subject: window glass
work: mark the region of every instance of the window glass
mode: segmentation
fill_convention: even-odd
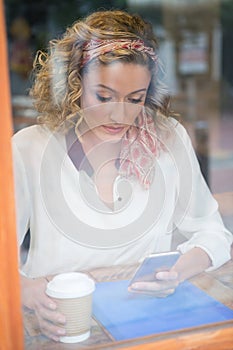
[[[180,118],[190,133],[200,164],[204,177],[218,201],[226,224],[232,229],[233,223],[233,136],[233,68],[232,64],[233,56],[233,49],[231,43],[233,39],[233,0],[201,0],[197,1],[183,0],[158,0],[136,1],[127,1],[131,10],[138,12],[148,18],[154,24],[155,30],[160,39],[160,56],[164,66],[166,82],[172,96],[172,108],[180,114]]]
[[[200,164],[203,174],[213,193],[217,195],[224,215],[229,219],[233,214],[233,143],[233,95],[233,48],[230,44],[233,40],[233,0],[200,0],[196,1],[184,0],[146,0],[142,1],[130,0],[88,0],[84,1],[78,0],[62,1],[54,0],[35,2],[28,0],[6,0],[5,4],[9,50],[9,62],[11,85],[14,126],[15,131],[35,122],[36,115],[27,91],[31,84],[30,73],[34,56],[37,50],[46,48],[48,41],[63,32],[67,25],[71,24],[77,19],[97,9],[119,8],[138,13],[152,22],[160,43],[159,55],[164,67],[164,79],[172,97],[172,108],[180,115],[180,119],[190,133]]]

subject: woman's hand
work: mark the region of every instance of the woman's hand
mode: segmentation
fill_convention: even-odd
[[[36,316],[38,320],[40,328],[42,333],[48,337],[58,342],[60,337],[65,335],[65,329],[63,328],[65,323],[65,316],[57,311],[57,306],[55,302],[48,296],[47,296],[45,292],[47,284],[47,279],[43,278],[30,279],[23,276],[21,276],[21,291],[23,307],[24,306],[28,308],[34,310]]]
[[[154,295],[156,297],[165,297],[173,293],[179,284],[186,279],[190,278],[202,272],[211,266],[211,262],[210,258],[206,252],[202,248],[196,247],[186,253],[181,255],[173,267],[168,271],[162,271],[158,272],[155,276],[155,280],[151,282],[137,282],[131,285],[128,290],[132,292],[136,292],[141,293]]]
[[[154,281],[144,282],[138,282],[134,283],[130,286],[128,290],[131,292],[135,292],[144,294],[148,294],[153,295],[153,296],[162,298],[174,293],[175,290],[179,283],[178,277],[178,273],[175,271],[170,271],[172,270],[168,271],[163,271],[159,272],[155,275],[155,279]]]

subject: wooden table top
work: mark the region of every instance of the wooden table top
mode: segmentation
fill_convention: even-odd
[[[24,309],[23,315],[24,319],[25,339],[25,350],[55,350],[88,349],[118,349],[123,348],[132,349],[152,349],[157,348],[161,350],[166,349],[179,350],[186,349],[231,350],[233,349],[233,320],[194,328],[154,335],[127,341],[115,341],[112,337],[102,326],[92,319],[91,331],[91,335],[89,339],[81,343],[71,344],[57,343],[48,339],[41,334],[33,312]],[[212,272],[203,272],[189,281],[214,298],[233,310],[233,261],[231,260],[220,268]],[[135,266],[120,266],[108,268],[99,268],[87,273],[97,282],[129,279],[135,271]]]

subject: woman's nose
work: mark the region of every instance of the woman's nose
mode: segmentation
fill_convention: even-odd
[[[109,117],[111,121],[118,123],[122,123],[126,121],[126,107],[124,102],[112,102],[111,105],[111,110],[109,114]]]
[[[143,107],[142,105],[124,102],[114,102],[110,103],[111,106],[108,114],[109,118],[112,122],[126,124],[128,123],[130,126],[136,118],[141,112]]]

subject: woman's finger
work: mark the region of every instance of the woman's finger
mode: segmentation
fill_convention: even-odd
[[[150,295],[155,297],[162,298],[167,297],[169,295],[174,293],[175,292],[175,288],[173,288],[162,290],[143,289],[132,289],[130,286],[128,289],[129,292],[134,292],[139,294],[143,294]]]
[[[178,283],[175,279],[174,281],[170,280],[171,281],[163,281],[159,282],[155,281],[151,282],[137,282],[132,284],[131,287],[134,290],[141,290],[146,291],[159,292],[167,290],[177,288],[175,287],[179,284]]]
[[[171,271],[171,270],[169,271],[161,271],[156,273],[155,277],[156,279],[165,281],[174,280],[178,279],[178,273],[175,271]]]
[[[66,321],[66,320],[65,316],[61,313],[56,311],[51,311],[51,310],[46,308],[42,306],[39,308],[37,308],[37,312],[40,316],[42,318],[48,321],[58,324],[64,325]]]
[[[43,334],[52,339],[58,341],[60,337],[60,336],[64,336],[66,333],[65,328],[59,326],[55,324],[50,322],[43,318],[41,318],[41,316],[37,314],[38,319],[40,327],[41,330]]]
[[[162,292],[157,292],[156,295],[154,293],[154,297],[155,296],[159,298],[164,298],[174,293],[175,292],[175,288],[171,289],[169,289]]]

